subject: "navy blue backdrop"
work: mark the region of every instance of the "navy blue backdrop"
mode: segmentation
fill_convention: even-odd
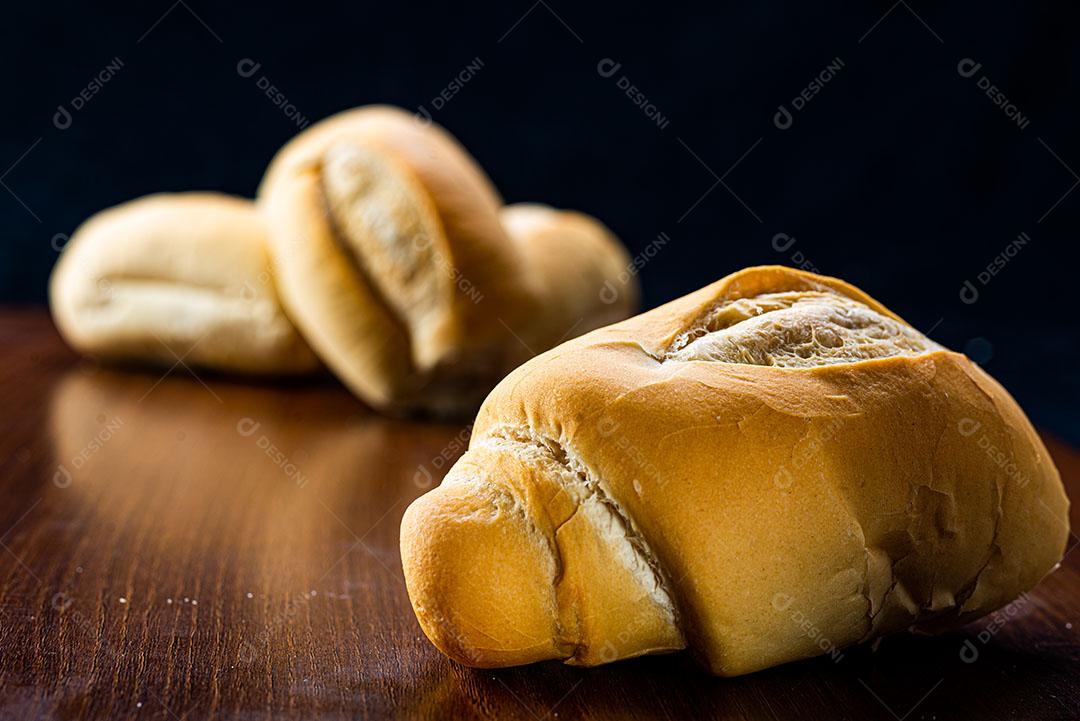
[[[711,7],[677,3],[574,3],[552,0],[473,4],[213,2],[205,0],[150,0],[140,3],[18,3],[0,9],[0,52],[6,72],[0,155],[0,301],[40,303],[56,252],[80,221],[101,208],[153,191],[207,188],[252,195],[268,158],[300,127],[346,107],[375,102],[394,103],[431,117],[454,132],[486,168],[508,201],[537,200],[588,211],[603,219],[639,257],[646,305],[657,305],[751,263],[786,263],[843,277],[867,290],[935,339],[974,357],[1009,387],[1041,426],[1079,442],[1075,272],[1068,261],[1080,211],[1080,145],[1077,136],[1078,13],[1066,3],[962,7],[923,0],[838,5],[826,10],[791,1]]]

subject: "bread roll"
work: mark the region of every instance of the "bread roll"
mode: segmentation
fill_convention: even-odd
[[[57,327],[67,342],[78,351],[105,359],[148,363],[169,367],[182,357],[184,364],[223,371],[257,374],[289,374],[310,372],[318,367],[318,361],[291,324],[278,301],[266,249],[265,226],[253,202],[210,192],[149,195],[98,213],[76,230],[53,271],[49,289],[51,310]]]
[[[535,285],[539,308],[526,327],[537,350],[544,350],[562,341],[598,327],[623,320],[637,308],[639,299],[636,281],[629,271],[630,260],[617,238],[598,220],[580,212],[559,210],[541,204],[519,203],[502,207],[499,220],[518,249]]]
[[[1032,588],[1061,559],[1068,531],[1067,502],[1057,470],[1025,415],[1004,389],[966,357],[938,346],[864,293],[842,281],[779,267],[749,268],[657,309],[566,343],[518,368],[497,386],[479,411],[468,450],[437,488],[413,502],[402,520],[401,549],[407,588],[422,629],[438,648],[461,663],[485,668],[553,659],[584,666],[689,647],[714,674],[735,675],[827,652],[903,629],[939,630],[964,624]]]
[[[345,112],[313,126],[288,143],[273,160],[260,189],[259,202],[269,220],[272,252],[286,309],[321,358],[355,394],[376,408],[400,412],[418,410],[449,416],[475,409],[488,390],[512,367],[572,333],[581,333],[628,314],[636,296],[633,277],[622,271],[629,259],[605,228],[587,219],[536,209],[534,221],[515,210],[507,216],[521,234],[508,234],[500,219],[501,200],[488,178],[459,144],[439,126],[425,125],[404,111],[387,107],[368,107]],[[554,226],[573,226],[571,237],[584,239],[572,254],[558,256],[568,242],[550,231]],[[609,305],[599,296],[605,283],[615,284],[622,297]]]

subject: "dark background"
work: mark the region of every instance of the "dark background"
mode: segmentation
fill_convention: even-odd
[[[430,112],[471,150],[509,201],[534,200],[585,210],[602,219],[638,254],[662,232],[670,238],[641,271],[647,307],[672,299],[748,264],[801,262],[859,285],[941,343],[970,353],[1015,394],[1037,424],[1079,443],[1075,271],[1069,262],[1080,205],[1080,144],[1077,140],[1077,11],[1064,4],[955,7],[918,0],[837,6],[826,13],[794,2],[721,7],[648,2],[636,10],[621,3],[517,2],[420,6],[403,3],[212,3],[205,0],[153,0],[142,3],[21,3],[0,9],[0,53],[6,73],[0,156],[0,302],[43,303],[48,273],[67,234],[98,209],[153,191],[212,188],[251,196],[271,155],[298,127],[257,85],[264,76],[310,122],[351,106],[381,101]],[[844,66],[781,131],[772,118],[837,57]],[[1029,119],[1021,129],[977,85],[984,75]],[[1023,232],[1032,239],[984,285],[977,276]],[[647,97],[666,121],[660,128],[618,86],[623,76]],[[117,58],[123,65],[80,110],[71,101]],[[483,65],[440,110],[432,100],[476,59]],[[975,76],[963,78],[956,67],[966,57],[982,64]],[[241,77],[236,64],[247,57],[261,64],[253,77]],[[605,57],[622,64],[610,78],[596,71]],[[961,302],[964,281],[977,285],[977,302]],[[71,112],[70,128],[53,124],[61,104]],[[796,239],[785,251],[775,249],[777,232]]]

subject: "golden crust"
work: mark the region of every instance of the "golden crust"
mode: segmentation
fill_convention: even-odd
[[[100,212],[78,227],[55,267],[50,280],[50,305],[56,325],[68,343],[81,352],[103,358],[171,366],[180,358],[190,365],[231,372],[258,374],[287,374],[312,372],[320,364],[285,315],[278,298],[266,248],[266,227],[252,201],[213,193],[153,194]]]
[[[476,163],[449,134],[398,109],[375,106],[346,111],[311,127],[284,147],[270,164],[258,198],[271,223],[271,246],[287,309],[316,351],[354,393],[377,408],[393,411],[421,410],[451,416],[474,409],[494,383],[514,366],[565,337],[625,316],[630,301],[605,307],[596,289],[577,282],[552,283],[558,263],[547,229],[544,238],[511,239],[500,220],[501,199]],[[602,285],[626,255],[609,234],[597,242],[595,226],[585,247],[564,260],[564,270],[581,263],[580,279]],[[566,308],[582,315],[568,318],[561,299],[568,299]]]
[[[556,574],[548,578],[559,598],[587,597],[595,609],[640,601],[658,586],[672,597],[674,622],[665,625],[663,599],[620,617],[557,604],[563,637],[549,657],[582,662],[580,648],[603,649],[583,662],[594,663],[675,647],[672,624],[714,674],[735,675],[818,654],[911,626],[933,630],[952,627],[988,612],[1034,586],[1061,558],[1067,533],[1067,501],[1057,471],[1033,428],[1004,389],[964,356],[944,349],[797,368],[674,358],[670,350],[697,333],[730,300],[791,291],[838,293],[887,318],[903,322],[878,303],[843,281],[779,267],[750,268],[655,310],[563,344],[515,370],[492,392],[477,417],[469,450],[438,487],[408,510],[401,543],[413,606],[443,609],[440,624],[419,616],[431,639],[451,635],[469,648],[486,629],[474,606],[486,585],[471,579],[472,596],[459,588],[449,605],[441,584],[426,579],[454,579],[474,540],[454,529],[468,521],[444,509],[442,497],[482,485],[519,490],[520,515],[487,522],[489,528],[530,521],[552,544],[554,558],[567,567],[582,553],[582,534],[569,544],[544,528],[553,507],[536,488],[574,488],[534,453],[524,472],[519,450],[488,451],[492,438],[526,435],[556,449],[551,455],[602,492],[610,518],[622,518],[640,552],[629,559],[608,541],[609,568],[651,561],[660,573],[636,572],[637,586]],[[487,637],[483,660],[502,664],[535,661],[535,655],[515,656]],[[522,581],[496,561],[486,568],[487,585],[514,587]],[[503,608],[514,619],[535,624],[511,607]],[[565,617],[583,616],[586,623],[568,624]],[[467,664],[471,659],[439,646]]]
[[[525,326],[529,344],[538,349],[546,349],[570,337],[625,319],[638,307],[639,293],[635,275],[630,272],[631,259],[614,234],[599,221],[583,213],[556,209],[542,204],[518,203],[501,208],[500,219],[534,280],[536,294],[541,300],[541,308]]]

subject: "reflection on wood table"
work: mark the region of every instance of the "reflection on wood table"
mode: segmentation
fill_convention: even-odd
[[[1077,718],[1080,712],[1080,553],[1072,553],[1036,590],[993,617],[941,637],[894,636],[877,645],[728,680],[703,675],[686,654],[648,658],[585,670],[551,663],[513,669],[472,671],[446,660],[423,637],[408,603],[398,555],[398,524],[406,506],[439,479],[467,443],[467,427],[388,420],[372,414],[328,379],[274,386],[192,374],[180,363],[169,372],[109,370],[81,361],[63,347],[43,311],[6,311],[0,315],[0,482],[0,710],[5,718],[383,718],[730,718],[734,719],[847,718]],[[1051,438],[1048,442],[1073,498],[1080,496],[1080,453]]]

